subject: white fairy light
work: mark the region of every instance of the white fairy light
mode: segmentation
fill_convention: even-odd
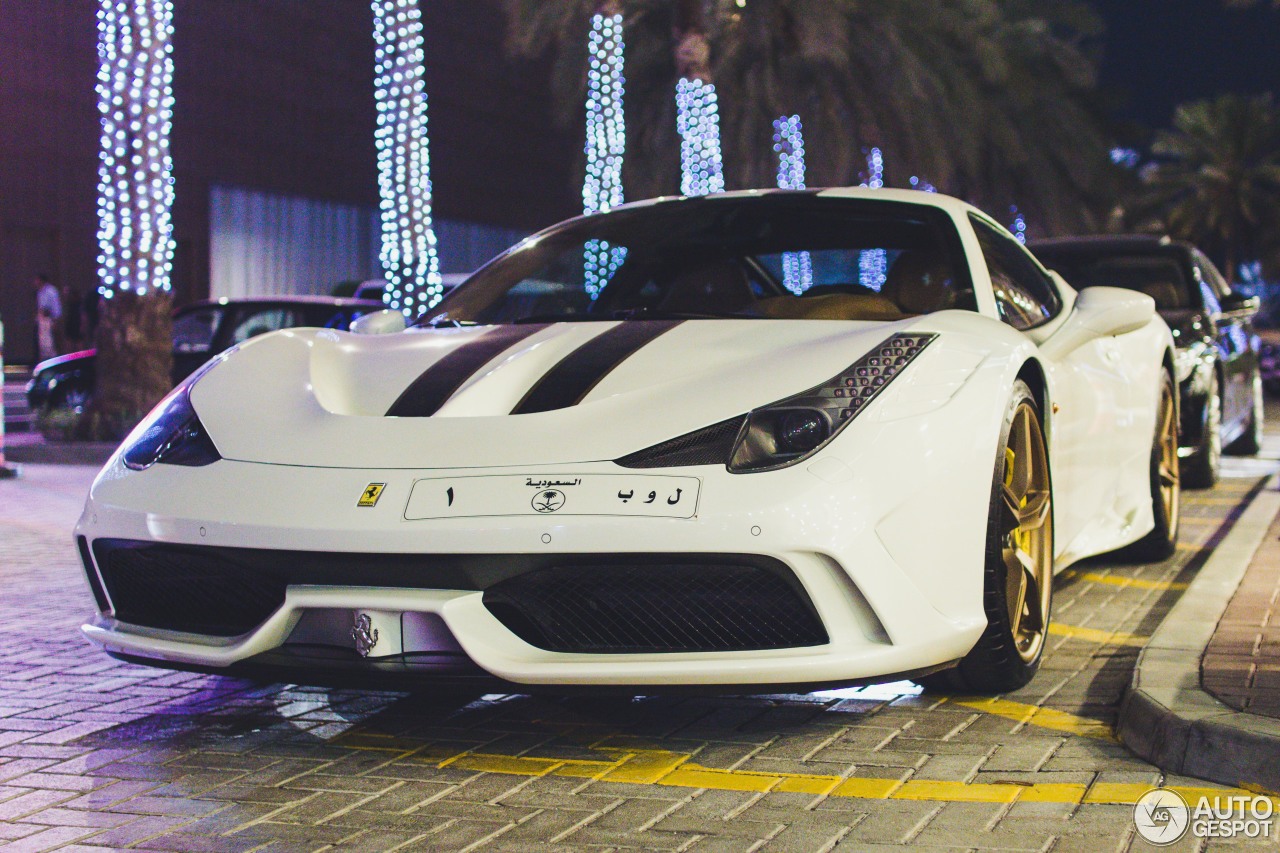
[[[174,193],[169,141],[173,104],[172,77],[173,3],[169,0],[102,0],[97,13],[99,69],[97,87],[101,127],[98,196],[98,291],[108,299],[121,290],[139,294],[170,289],[174,246],[171,215]]]
[[[805,188],[805,153],[802,124],[798,115],[774,119],[774,150],[779,156],[777,184],[780,189],[800,190]],[[813,285],[812,257],[808,251],[783,253],[784,286],[794,293],[801,294]]]
[[[1025,244],[1027,240],[1027,223],[1024,217],[1019,211],[1018,206],[1014,205],[1011,208],[1011,212],[1014,217],[1010,229],[1017,240],[1020,244]]]
[[[412,317],[433,306],[443,297],[443,287],[432,220],[432,186],[430,178],[427,121],[427,98],[423,76],[425,50],[421,13],[416,0],[373,0],[377,115],[375,141],[377,145],[382,226],[381,261],[388,284],[383,297],[388,306]]]
[[[887,280],[888,258],[885,249],[872,249],[861,252],[859,262],[861,284],[879,292]],[[860,186],[874,189],[884,188],[884,159],[881,149],[874,147],[867,154],[868,180]]]
[[[718,103],[715,86],[700,79],[681,78],[677,84],[677,129],[681,138],[681,155],[682,169],[681,192],[687,196],[698,196],[725,191],[719,126]]]
[[[936,193],[938,188],[917,176],[910,176],[909,183],[911,188],[925,192],[932,193]]]
[[[585,214],[608,211],[623,202],[622,172],[626,136],[623,100],[625,87],[624,60],[623,15],[593,15],[589,45],[588,93],[586,104],[586,172],[583,189],[583,208]],[[593,301],[625,260],[626,247],[610,247],[607,242],[592,239],[584,248],[584,287]]]

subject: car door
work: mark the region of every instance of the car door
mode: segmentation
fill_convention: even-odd
[[[1126,367],[1126,345],[1118,338],[1100,338],[1071,351],[1062,362],[1051,366],[1057,415],[1053,415],[1048,435],[1054,492],[1056,534],[1055,553],[1062,553],[1073,540],[1101,516],[1119,508],[1122,499],[1120,470],[1133,449],[1117,438],[1132,431],[1125,422],[1130,414],[1132,392]],[[999,319],[1037,340],[1045,337],[1036,330],[1049,325],[1064,308],[1056,284],[1024,247],[993,225],[975,216],[972,221],[990,274]]]
[[[1240,430],[1252,411],[1252,378],[1255,359],[1250,343],[1251,336],[1247,319],[1225,312],[1222,304],[1231,294],[1229,286],[1209,259],[1197,250],[1194,254],[1195,273],[1204,298],[1210,320],[1216,327],[1216,341],[1223,372],[1222,405],[1223,427],[1224,438],[1229,439]]]

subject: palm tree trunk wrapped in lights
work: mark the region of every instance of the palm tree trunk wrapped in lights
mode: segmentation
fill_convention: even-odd
[[[172,78],[173,3],[169,0],[102,0],[98,12],[99,74],[97,88],[102,127],[98,195],[99,289],[104,305],[97,333],[97,393],[79,429],[86,438],[120,438],[170,389],[172,352],[170,281],[174,245],[171,219],[174,191],[169,143],[173,107]]]
[[[778,155],[777,186],[782,189],[799,190],[806,188],[806,169],[803,126],[798,115],[780,117],[774,120],[774,150]],[[809,289],[813,282],[812,258],[808,251],[783,253],[784,287],[799,295]]]
[[[376,52],[375,92],[378,112],[375,139],[377,143],[382,222],[381,260],[388,285],[383,299],[392,308],[412,317],[433,306],[444,295],[432,218],[432,186],[430,178],[427,125],[427,98],[423,76],[425,52],[421,13],[417,0],[372,0]]]
[[[626,130],[623,97],[625,92],[623,17],[617,0],[606,0],[592,18],[592,27],[588,42],[589,63],[586,108],[586,164],[583,191],[583,209],[585,214],[607,211],[624,202],[622,172],[626,143]],[[584,246],[584,288],[593,301],[625,260],[626,248],[609,245],[606,241],[592,240]]]
[[[679,39],[675,54],[679,78],[676,89],[677,129],[681,139],[681,193],[687,197],[725,191],[725,185],[721,147],[719,105],[710,65],[711,47],[708,39],[701,0],[678,0],[676,25]]]

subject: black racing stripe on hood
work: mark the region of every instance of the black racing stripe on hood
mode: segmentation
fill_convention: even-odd
[[[546,328],[548,324],[500,325],[471,341],[456,348],[428,368],[406,388],[385,414],[390,417],[428,417],[435,414],[462,385],[483,366],[506,349]]]
[[[577,404],[602,380],[619,365],[641,348],[680,324],[681,320],[667,321],[625,321],[590,340],[567,355],[536,383],[515,408],[511,414],[529,414],[570,407]]]

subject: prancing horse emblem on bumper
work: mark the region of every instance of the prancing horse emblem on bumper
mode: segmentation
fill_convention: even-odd
[[[377,644],[380,631],[372,627],[370,615],[360,612],[356,617],[354,626],[351,632],[357,651],[361,657],[368,657]]]

